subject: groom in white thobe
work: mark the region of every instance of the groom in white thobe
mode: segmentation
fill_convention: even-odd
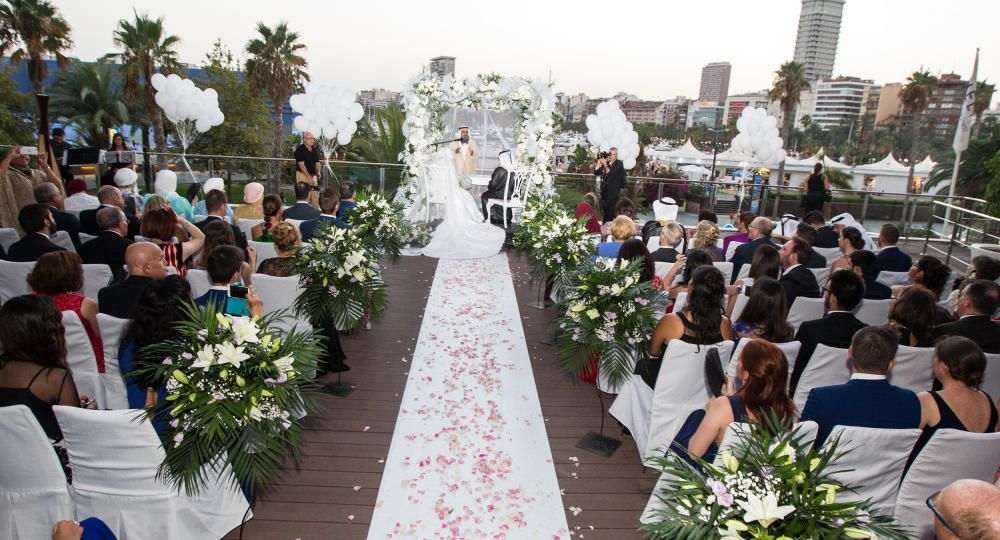
[[[468,126],[463,126],[458,129],[457,138],[460,139],[449,143],[449,148],[453,155],[456,171],[458,177],[475,175],[475,160],[478,155],[478,147],[474,140],[470,139]]]

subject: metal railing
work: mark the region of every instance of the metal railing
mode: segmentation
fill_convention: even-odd
[[[950,266],[953,261],[967,268],[973,259],[982,249],[974,244],[985,244],[1000,247],[1000,218],[942,201],[933,201],[934,210],[928,220],[924,242],[923,253],[935,252],[943,256],[945,264]],[[944,247],[932,243],[932,238],[948,242]],[[940,226],[935,228],[935,222]],[[961,257],[967,255],[967,259]]]

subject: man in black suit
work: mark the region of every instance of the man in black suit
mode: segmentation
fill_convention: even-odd
[[[735,250],[730,260],[733,264],[733,271],[731,283],[735,282],[742,266],[751,263],[755,252],[760,245],[772,244],[770,237],[773,228],[773,224],[770,219],[762,216],[754,219],[751,223],[748,229],[748,237],[750,241],[739,246]]]
[[[817,234],[815,229],[808,225],[803,223],[798,223],[796,236],[809,245],[809,256],[807,261],[803,262],[803,265],[811,269],[821,269],[827,267],[827,261],[825,257],[817,252],[813,248],[817,238]]]
[[[659,236],[659,248],[651,253],[654,262],[675,263],[678,256],[682,254],[686,251],[683,244],[687,240],[683,226],[675,221],[669,221],[660,229]]]
[[[816,348],[820,344],[838,348],[848,348],[855,333],[866,325],[855,317],[853,312],[864,297],[864,282],[858,275],[852,272],[837,271],[832,274],[825,299],[827,313],[822,319],[802,322],[793,340],[801,342],[801,346],[793,368],[790,383],[790,392],[794,392],[800,378]]]
[[[127,274],[124,268],[126,250],[134,242],[124,237],[127,233],[128,222],[123,211],[116,207],[106,207],[99,210],[97,214],[97,223],[102,229],[101,235],[83,244],[78,252],[84,264],[104,264],[108,265],[114,277],[115,282],[125,279]]]
[[[813,245],[814,247],[825,248],[835,248],[839,246],[839,233],[835,231],[832,225],[826,225],[824,215],[818,211],[813,210],[804,215],[803,222],[812,227],[817,231],[817,238]]]
[[[100,204],[99,208],[81,211],[79,216],[81,232],[94,236],[98,236],[101,232],[101,230],[97,223],[97,212],[101,209],[109,206],[113,206],[125,210],[125,202],[121,192],[116,186],[106,185],[98,189],[97,196]],[[125,238],[134,239],[134,235],[139,234],[140,226],[140,221],[138,217],[125,212],[128,223],[128,228]]]
[[[163,251],[153,243],[147,242],[136,242],[126,248],[125,257],[129,275],[126,279],[101,289],[98,294],[98,300],[99,312],[122,319],[132,318],[138,298],[146,287],[155,280],[161,279],[167,275]]]
[[[312,186],[305,182],[297,182],[294,187],[294,191],[296,199],[296,203],[282,212],[283,218],[303,221],[318,218],[321,214],[320,210],[312,206],[309,201],[310,195],[312,190]]]
[[[47,205],[49,208],[55,224],[55,227],[52,232],[61,231],[66,231],[69,235],[75,249],[78,251],[81,245],[79,237],[80,225],[78,218],[72,214],[62,210],[63,206],[63,198],[62,193],[54,183],[50,182],[44,182],[37,185],[34,189],[34,197],[37,203]]]
[[[875,274],[876,278],[880,271],[900,272],[905,272],[909,270],[912,265],[912,258],[896,246],[900,236],[900,231],[895,225],[887,223],[881,227],[878,239],[878,243],[881,248],[876,259]]]
[[[875,280],[875,275],[876,255],[870,251],[864,250],[858,250],[853,252],[849,257],[852,271],[861,276],[865,284],[866,293],[863,299],[878,300],[883,300],[892,298],[892,292],[891,288]]]
[[[779,259],[784,270],[779,280],[785,292],[787,304],[790,309],[796,297],[821,298],[820,289],[814,273],[801,263],[810,257],[810,248],[806,242],[794,236],[779,250]]]
[[[601,198],[602,214],[602,222],[610,222],[616,217],[615,210],[621,191],[625,188],[626,176],[623,163],[618,158],[618,148],[610,148],[607,159],[600,157],[595,172],[595,176],[600,176],[602,180]]]
[[[976,279],[965,284],[958,297],[955,312],[958,317],[956,321],[935,326],[932,331],[932,336],[935,340],[943,336],[954,335],[966,337],[976,342],[986,354],[1000,354],[1000,324],[991,320],[991,316],[997,309],[1000,304],[1000,286],[996,282],[980,279]]]
[[[43,254],[56,251],[61,251],[65,249],[49,241],[49,237],[54,231],[54,221],[49,207],[44,204],[30,204],[22,208],[18,214],[18,222],[26,235],[11,245],[7,255],[7,260],[13,262],[35,262]]]
[[[205,198],[205,203],[207,215],[205,220],[195,224],[198,229],[204,231],[207,225],[215,221],[224,221],[225,212],[227,207],[227,197],[223,191],[219,190],[210,190]],[[244,254],[244,260],[249,263],[252,260],[250,256],[250,250],[245,233],[236,225],[229,224],[232,230],[236,246],[240,248]]]
[[[336,218],[336,214],[338,209],[340,200],[338,191],[329,187],[322,190],[319,196],[319,203],[322,213],[320,217],[316,219],[306,221],[300,224],[300,231],[303,242],[308,242],[323,223],[328,224],[338,228],[345,229],[352,228],[349,224]]]

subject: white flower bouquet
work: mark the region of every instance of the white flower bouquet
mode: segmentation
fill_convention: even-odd
[[[351,213],[349,217],[354,235],[367,245],[370,252],[376,253],[381,257],[396,260],[400,255],[400,250],[403,242],[401,236],[404,232],[405,228],[401,218],[403,210],[402,206],[391,202],[380,193],[370,193],[358,198],[355,209]]]

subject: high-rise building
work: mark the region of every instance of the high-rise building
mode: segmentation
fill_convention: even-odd
[[[902,90],[902,83],[888,83],[882,86],[878,96],[878,102],[874,119],[874,125],[881,125],[893,121],[898,116],[901,106],[900,94]]]
[[[676,98],[664,101],[658,108],[657,115],[657,124],[662,126],[677,125],[686,125],[687,122],[688,108],[690,101],[686,96],[677,96]]]
[[[439,56],[430,59],[430,72],[439,77],[447,75],[455,76],[455,57],[445,56]]]
[[[661,101],[640,100],[626,99],[621,105],[621,109],[624,113],[627,121],[634,124],[647,123],[657,123],[658,119],[658,112],[663,102]]]
[[[864,80],[857,77],[842,76],[835,78],[825,78],[818,81],[814,84],[814,93],[815,97],[810,115],[812,122],[825,129],[839,125],[843,121],[856,121],[861,117],[864,108],[866,95],[873,84],[873,80]]]
[[[793,59],[796,63],[804,65],[807,78],[812,81],[832,77],[841,25],[843,9],[846,0],[802,0],[802,4]]]
[[[731,64],[728,62],[714,62],[705,65],[702,69],[698,101],[710,101],[714,102],[718,105],[724,105],[727,96],[731,72]]]
[[[745,108],[767,108],[769,103],[766,90],[758,92],[741,94],[726,97],[725,101],[724,124],[727,125],[739,118]]]

